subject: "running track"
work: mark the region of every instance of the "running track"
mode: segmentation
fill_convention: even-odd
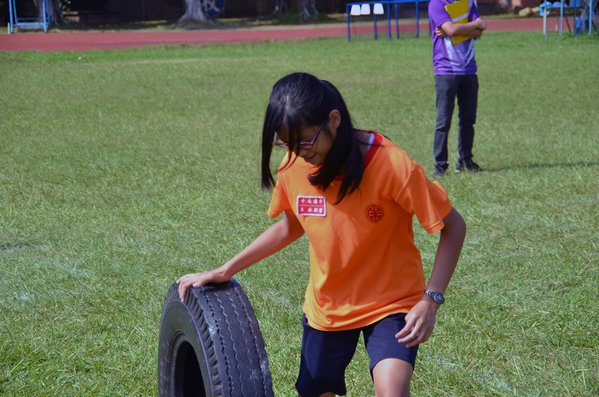
[[[28,50],[47,51],[76,51],[118,49],[150,45],[173,44],[196,44],[249,41],[274,40],[291,40],[322,36],[347,36],[347,28],[345,24],[339,24],[339,26],[329,27],[273,29],[208,30],[203,31],[129,32],[57,33],[27,33],[5,34],[0,35],[0,51],[24,51]],[[488,21],[487,30],[537,30],[542,36],[543,22],[541,18],[498,20]],[[351,25],[351,34],[373,34],[373,25],[357,26]],[[378,25],[378,38],[387,40],[387,23]],[[415,32],[415,25],[400,25],[400,33]],[[420,23],[421,38],[428,36],[428,23]],[[395,27],[392,23],[392,33],[394,38]]]

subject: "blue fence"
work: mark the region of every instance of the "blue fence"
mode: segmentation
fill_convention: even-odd
[[[416,29],[416,36],[419,37],[419,3],[429,3],[431,0],[388,0],[384,1],[379,1],[352,3],[348,3],[346,6],[347,22],[347,33],[348,43],[351,39],[350,26],[350,16],[367,15],[371,14],[370,8],[373,8],[372,13],[374,21],[374,35],[375,41],[378,37],[377,26],[377,15],[387,15],[388,39],[391,39],[391,8],[392,4],[394,7],[396,34],[396,38],[399,38],[398,5],[400,4],[415,3]],[[429,34],[431,33],[429,22]]]
[[[43,29],[46,33],[50,24],[49,17],[48,9],[47,0],[42,0],[42,14],[41,18],[19,18],[17,15],[15,0],[9,0],[9,33],[14,33],[15,28],[24,29]]]

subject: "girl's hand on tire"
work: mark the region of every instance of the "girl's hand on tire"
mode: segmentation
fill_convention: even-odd
[[[176,282],[179,286],[179,295],[182,302],[184,302],[186,294],[188,289],[192,288],[197,288],[202,286],[208,283],[223,283],[229,281],[231,277],[227,277],[221,273],[214,270],[210,271],[197,273],[191,273],[181,277]]]
[[[158,341],[158,397],[171,397],[175,395],[201,395],[206,397],[227,396],[249,396],[274,397],[268,359],[256,316],[249,300],[239,283],[231,278],[227,283],[212,283],[194,291],[186,296],[186,302],[182,304],[179,289],[181,285],[199,278],[206,279],[212,277],[207,273],[187,274],[169,287],[163,306]],[[213,274],[217,275],[222,272],[218,269]]]

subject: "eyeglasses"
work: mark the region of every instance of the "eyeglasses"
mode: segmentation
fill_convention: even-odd
[[[300,142],[296,145],[297,149],[297,150],[304,149],[311,149],[314,145],[325,123],[321,124],[321,125],[319,129],[312,140],[307,142]],[[289,150],[289,144],[280,140],[280,139],[277,133],[274,145],[284,149]]]

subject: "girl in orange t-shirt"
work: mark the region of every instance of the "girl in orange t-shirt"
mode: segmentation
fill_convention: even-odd
[[[408,157],[406,153],[378,133],[355,129],[342,96],[332,84],[305,73],[294,73],[279,80],[273,87],[264,122],[262,144],[262,187],[274,189],[268,216],[284,216],[240,253],[219,268],[210,271],[185,275],[178,280],[180,298],[184,301],[187,290],[211,282],[226,282],[235,274],[287,246],[305,233],[310,241],[310,277],[304,304],[302,354],[296,389],[302,397],[346,395],[344,372],[353,357],[361,332],[371,361],[370,368],[377,396],[409,396],[411,379],[419,343],[427,341],[433,330],[437,312],[458,261],[466,231],[464,220],[451,205],[442,187],[426,178],[421,167]],[[419,252],[415,246],[412,227],[414,214],[427,233],[442,232],[432,272],[426,285]],[[288,152],[274,180],[270,159],[273,146],[283,147]]]

